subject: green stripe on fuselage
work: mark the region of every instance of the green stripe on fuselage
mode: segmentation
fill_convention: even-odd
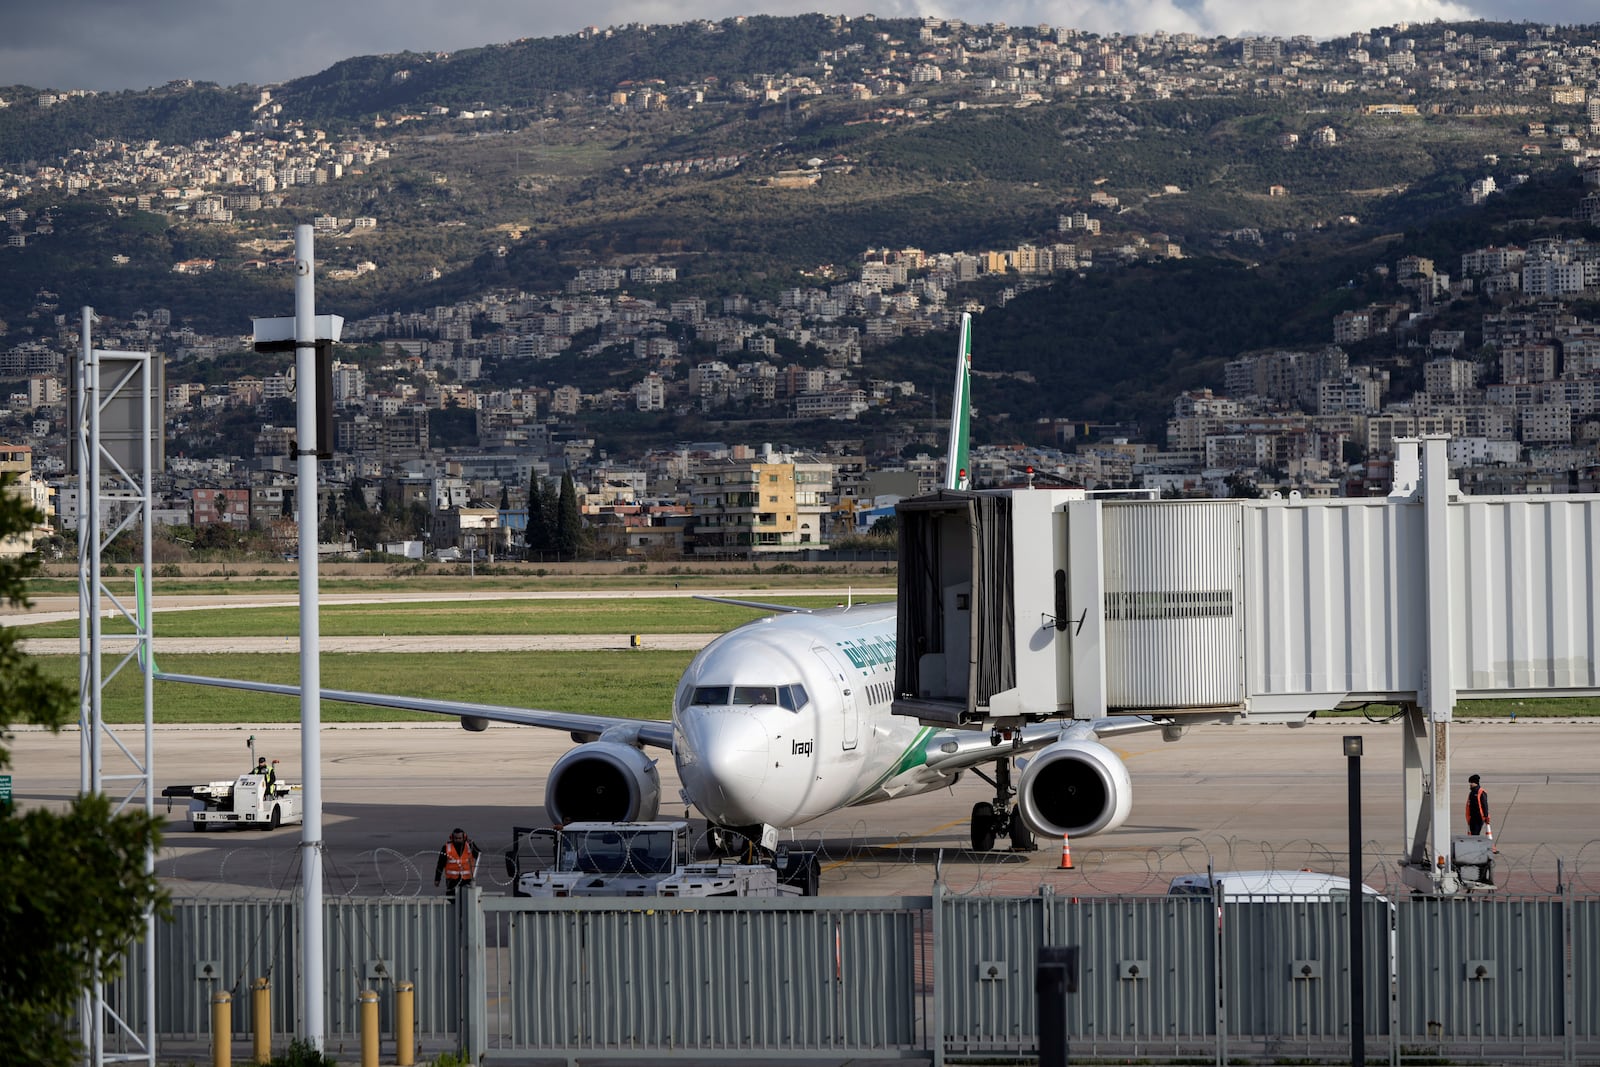
[[[932,727],[923,726],[917,733],[891,768],[886,771],[865,790],[848,802],[846,806],[853,806],[864,802],[883,787],[890,780],[919,766],[925,765],[927,760],[926,743],[936,730]]]

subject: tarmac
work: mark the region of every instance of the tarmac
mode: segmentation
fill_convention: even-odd
[[[1044,885],[1061,894],[1163,893],[1174,876],[1214,869],[1307,868],[1346,873],[1348,829],[1347,768],[1341,741],[1346,734],[1362,735],[1363,881],[1380,888],[1392,885],[1407,834],[1401,809],[1401,726],[1340,718],[1295,729],[1262,725],[1198,726],[1174,744],[1154,733],[1117,738],[1113,747],[1126,762],[1134,785],[1132,816],[1120,829],[1067,843],[1072,866],[1063,870],[1061,841],[1041,840],[1037,851],[974,853],[967,847],[970,806],[993,796],[989,785],[970,775],[948,790],[838,812],[785,836],[823,853],[822,893],[834,896],[925,896],[939,877],[949,892],[1031,896]],[[494,861],[510,843],[512,826],[546,826],[542,803],[548,768],[573,742],[564,734],[498,723],[477,735],[445,723],[324,725],[322,730],[323,840],[328,894],[429,895],[437,852],[452,827],[463,826]],[[1560,877],[1580,892],[1600,893],[1600,851],[1593,814],[1600,777],[1600,720],[1522,720],[1457,721],[1449,732],[1453,776],[1464,797],[1466,775],[1480,772],[1491,797],[1499,892],[1554,892]],[[192,832],[181,801],[172,808],[156,870],[175,893],[232,896],[287,892],[298,886],[301,830]],[[247,736],[256,736],[256,753],[278,760],[281,780],[300,780],[301,748],[298,726],[157,726],[153,735],[155,807],[165,813],[161,787],[231,777],[248,769]],[[23,728],[12,739],[14,795],[19,805],[61,806],[79,791],[81,738],[75,726],[59,735]],[[119,744],[102,744],[103,774],[114,797],[135,768],[121,749],[142,754],[143,727],[115,728]],[[660,761],[664,817],[687,816],[672,760]],[[490,861],[479,881],[489,893],[508,890],[503,868]]]
[[[1040,841],[1037,851],[973,853],[968,846],[970,807],[992,797],[992,788],[971,773],[949,790],[833,813],[786,836],[824,854],[822,890],[827,895],[926,895],[937,878],[956,893],[1031,894],[1044,885],[1071,892],[1163,893],[1174,876],[1201,871],[1287,867],[1343,871],[1349,845],[1345,734],[1365,738],[1362,785],[1365,881],[1380,888],[1397,882],[1395,865],[1410,834],[1401,809],[1401,726],[1338,716],[1295,729],[1262,725],[1198,726],[1172,744],[1154,732],[1117,738],[1112,747],[1126,761],[1133,783],[1132,816],[1117,830],[1068,842],[1071,866],[1064,869],[1061,841]],[[478,735],[445,722],[322,726],[326,891],[348,893],[428,893],[437,849],[452,826],[465,826],[489,853],[507,847],[513,826],[541,826],[547,769],[573,743],[565,734],[497,723]],[[1508,718],[1458,720],[1448,734],[1455,814],[1469,773],[1483,774],[1500,849],[1495,878],[1502,891],[1553,891],[1559,880],[1600,893],[1600,833],[1592,818],[1600,777],[1600,719],[1554,720],[1510,717],[1517,705],[1507,701]],[[172,809],[157,871],[178,892],[229,894],[281,891],[297,883],[300,830],[290,827],[271,833],[192,833],[181,805]],[[166,812],[162,787],[231,777],[247,768],[246,736],[256,735],[260,754],[280,760],[280,778],[298,780],[302,754],[298,726],[156,726],[152,766],[156,809]],[[718,596],[759,602],[792,593],[848,598],[893,592],[885,587],[845,587],[809,590],[699,589],[322,593],[323,604]],[[322,637],[324,652],[524,651],[631,647],[632,634]],[[60,804],[77,792],[81,772],[77,729],[55,736],[24,729],[12,741],[14,793],[19,804]],[[299,652],[293,636],[204,639],[160,637],[160,617],[167,612],[296,604],[297,594],[261,594],[243,586],[237,593],[153,596],[157,652]],[[78,617],[77,597],[38,597],[30,610],[0,609],[5,625]],[[102,745],[106,779],[138,773],[126,752],[143,753],[142,727],[123,727],[117,744]],[[672,759],[662,754],[662,817],[686,816]],[[644,634],[643,647],[690,650],[702,647],[714,634]],[[24,648],[38,654],[77,654],[78,640],[28,640]],[[488,891],[505,890],[505,877],[491,870],[483,882]],[[131,638],[102,638],[108,651],[126,646]]]

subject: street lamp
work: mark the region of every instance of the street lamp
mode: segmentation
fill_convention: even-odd
[[[1347,760],[1349,839],[1349,922],[1351,1061],[1352,1067],[1365,1067],[1364,1044],[1364,950],[1363,927],[1364,896],[1362,878],[1362,847],[1360,777],[1360,764],[1363,738],[1359,735],[1344,735],[1343,750]]]

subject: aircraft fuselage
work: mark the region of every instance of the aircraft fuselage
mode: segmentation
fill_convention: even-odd
[[[957,774],[929,769],[924,746],[933,729],[892,713],[896,628],[893,602],[761,618],[715,639],[694,658],[679,682],[673,705],[674,755],[686,796],[709,820],[727,826],[795,826],[848,806],[919,793],[951,784]]]

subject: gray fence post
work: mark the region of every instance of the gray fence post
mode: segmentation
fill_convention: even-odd
[[[929,999],[930,1011],[929,1041],[931,1056],[931,1067],[944,1067],[945,1042],[944,1009],[943,999],[947,994],[948,982],[944,980],[946,961],[950,951],[945,942],[944,889],[942,878],[936,877],[932,885],[931,914],[932,959],[930,963],[935,986]]]
[[[487,953],[485,917],[482,902],[482,890],[475,885],[458,889],[456,904],[461,924],[461,949],[462,1017],[460,1025],[463,1047],[469,1061],[477,1062],[488,1049],[486,958]]]

